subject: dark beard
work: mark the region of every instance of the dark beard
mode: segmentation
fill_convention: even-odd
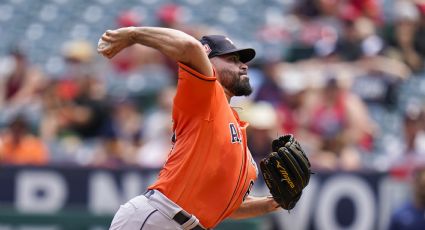
[[[222,85],[224,87],[231,93],[235,96],[249,96],[252,92],[252,88],[249,82],[249,78],[245,78],[241,79],[242,78],[238,75],[230,71],[226,70],[223,70],[218,72],[218,73],[220,77],[220,82]]]

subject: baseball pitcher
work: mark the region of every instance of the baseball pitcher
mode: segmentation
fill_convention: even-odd
[[[125,48],[136,43],[154,48],[179,63],[177,92],[174,101],[172,116],[173,122],[173,145],[167,160],[156,181],[148,189],[145,194],[135,197],[119,208],[112,221],[110,229],[209,229],[214,227],[226,218],[249,218],[269,213],[279,208],[292,209],[300,197],[303,189],[308,183],[310,176],[310,164],[300,146],[290,134],[273,141],[273,153],[261,162],[262,173],[271,191],[272,197],[253,197],[248,194],[258,174],[258,169],[247,146],[246,130],[248,123],[240,120],[236,112],[230,107],[229,102],[233,96],[248,96],[252,91],[249,80],[247,63],[255,57],[255,50],[250,48],[239,49],[227,36],[217,35],[204,36],[200,41],[183,32],[167,28],[149,27],[128,27],[114,30],[109,30],[104,33],[99,41],[98,52],[106,57],[111,58]]]

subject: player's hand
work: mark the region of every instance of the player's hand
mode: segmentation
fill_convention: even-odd
[[[303,189],[308,185],[310,179],[311,169],[310,171],[311,165],[309,160],[300,145],[295,139],[294,136],[289,134],[290,135],[284,135],[272,141],[272,148],[273,152],[260,161],[260,166],[264,180],[274,200],[283,208],[287,210],[293,209],[301,197]]]
[[[108,30],[104,33],[99,41],[97,49],[98,53],[99,53],[108,58],[112,58],[113,57],[118,53],[125,48],[134,44],[134,42],[131,37],[131,34],[134,29],[134,27],[125,27],[120,29],[112,30]]]

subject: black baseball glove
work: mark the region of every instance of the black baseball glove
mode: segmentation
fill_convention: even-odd
[[[293,135],[284,135],[272,141],[272,148],[273,152],[260,161],[260,166],[265,182],[269,189],[271,194],[277,203],[283,208],[287,210],[293,209],[300,198],[303,190],[309,183],[311,172],[310,168],[311,166],[307,157],[298,142],[294,139]]]

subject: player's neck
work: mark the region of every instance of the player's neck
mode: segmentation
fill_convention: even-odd
[[[233,94],[231,94],[225,87],[224,90],[228,103],[230,103],[231,97],[232,99]]]

